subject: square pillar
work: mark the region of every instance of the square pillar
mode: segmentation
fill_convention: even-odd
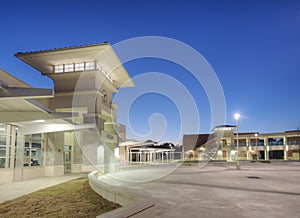
[[[13,169],[15,168],[15,163],[14,159],[15,155],[15,151],[16,135],[16,128],[15,126],[11,126],[11,130],[10,135],[11,133],[11,138],[10,143],[11,151],[10,158],[11,156],[10,163],[10,168]]]
[[[25,140],[25,136],[23,132],[23,129],[19,127],[18,129],[17,136],[17,143],[16,154],[16,158],[14,174],[14,181],[22,181],[23,179],[23,170],[24,152]]]
[[[288,160],[288,147],[287,140],[287,136],[284,136],[283,139],[283,146],[284,156],[284,160]]]
[[[264,157],[265,155],[265,160],[269,160],[269,150],[268,139],[266,136],[264,139],[265,144],[264,142],[264,155],[265,153]]]
[[[6,141],[5,139],[6,143],[6,147],[5,162],[5,168],[9,168],[10,164],[10,163],[9,159],[14,156],[11,156],[9,146],[11,146],[11,127],[10,125],[6,125]]]

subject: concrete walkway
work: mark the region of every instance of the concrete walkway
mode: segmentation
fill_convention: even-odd
[[[0,184],[0,203],[17,198],[24,195],[29,194],[42,189],[62,183],[78,178],[82,177],[82,175],[78,174],[67,174],[67,175],[52,177],[45,177],[37,178],[19,182],[8,183],[4,184]]]
[[[199,166],[183,166],[165,177],[154,180],[150,182],[127,182],[135,179],[141,181],[148,179],[151,175],[161,177],[157,173],[157,169],[140,169],[115,173],[101,177],[104,182],[133,195],[139,195],[145,197],[151,197],[157,201],[156,213],[157,217],[167,218],[182,217],[264,217],[299,217],[300,211],[300,163],[276,163],[272,164],[258,163],[249,163],[242,165],[242,170],[235,170],[235,166],[230,164],[210,165],[204,168],[199,168]]]
[[[256,163],[251,163],[242,165],[242,170],[236,171],[234,165],[229,164],[209,165],[203,168],[199,168],[199,166],[183,166],[162,177],[168,170],[167,168],[157,169],[140,169],[120,172],[106,175],[102,177],[104,182],[116,188],[121,189],[128,193],[145,197],[150,197],[157,201],[156,216],[164,218],[185,217],[248,217],[299,217],[300,211],[300,162],[274,163],[270,164]],[[18,182],[0,185],[0,202],[10,200],[30,193],[51,186],[81,177],[83,175],[69,174],[69,175],[54,177],[45,177]],[[151,182],[127,182],[130,181],[143,181],[151,179]],[[150,178],[157,178],[153,180]]]

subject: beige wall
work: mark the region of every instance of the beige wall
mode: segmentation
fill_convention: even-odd
[[[45,174],[44,167],[24,167],[23,170],[23,180],[32,179],[32,178],[36,178],[40,177],[45,176]]]
[[[13,182],[14,174],[14,170],[10,168],[2,168],[4,169],[0,169],[0,184]]]
[[[185,152],[189,150],[193,150],[196,144],[198,136],[197,134],[193,135],[184,135],[183,138],[183,142],[184,150]]]

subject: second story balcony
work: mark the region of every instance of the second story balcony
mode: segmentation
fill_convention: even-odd
[[[300,145],[300,140],[288,140],[287,143],[287,145]]]

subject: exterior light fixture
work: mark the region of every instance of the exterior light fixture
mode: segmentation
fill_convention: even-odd
[[[255,152],[257,156],[256,157],[257,160],[259,155],[258,152],[257,147],[258,141],[257,136],[258,138],[258,134],[256,133],[255,132],[256,142],[256,152]]]
[[[44,120],[35,120],[31,122],[38,123],[42,123],[46,121]]]
[[[235,121],[236,120],[237,120],[237,122],[240,117],[240,115],[241,114],[238,113],[234,114]]]

